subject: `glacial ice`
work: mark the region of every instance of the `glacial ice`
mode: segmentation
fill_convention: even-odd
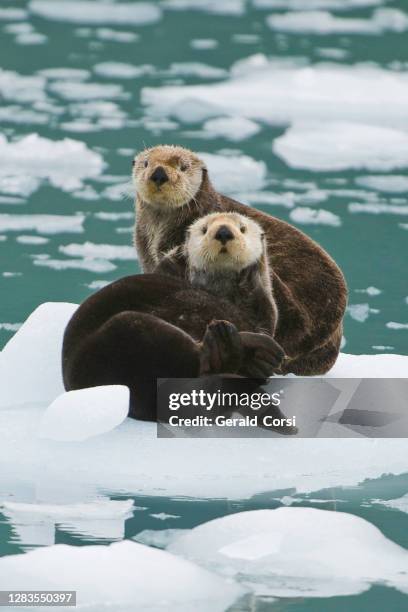
[[[266,164],[262,161],[257,161],[249,156],[232,154],[232,155],[204,153],[197,153],[208,167],[211,178],[217,190],[223,193],[235,193],[245,191],[260,190],[264,185],[266,180],[267,172]]]
[[[91,257],[86,257],[82,259],[57,259],[51,258],[47,255],[38,254],[33,257],[33,263],[37,266],[47,267],[56,270],[63,270],[78,269],[98,273],[105,273],[114,271],[117,267],[114,263],[105,259],[99,259]]]
[[[379,504],[408,514],[408,494],[406,494],[401,497],[395,499],[381,500],[379,499],[371,500],[371,503]]]
[[[307,169],[313,171],[338,171],[353,168],[385,171],[399,168],[408,167],[408,133],[397,129],[341,121],[328,123],[310,124],[295,124],[273,142],[273,152],[283,159],[289,167]]]
[[[170,544],[167,550],[228,577],[237,576],[246,587],[263,596],[302,597],[320,597],[354,595],[368,590],[372,584],[385,584],[408,594],[408,551],[387,539],[378,528],[367,521],[351,514],[308,508],[285,507],[274,510],[261,510],[236,513],[199,525]]]
[[[59,251],[65,255],[75,257],[83,257],[89,259],[124,260],[131,260],[136,261],[136,253],[134,248],[130,246],[103,244],[96,244],[88,241],[82,244],[76,244],[74,243],[59,247]]]
[[[19,590],[24,583],[24,590],[69,590],[73,588],[77,591],[77,608],[97,612],[102,609],[129,612],[136,610],[156,612],[189,612],[193,609],[198,612],[223,612],[244,592],[241,587],[170,553],[129,541],[124,541],[105,546],[69,546],[61,544],[28,552],[23,555],[12,555],[0,559],[0,589]]]
[[[244,140],[253,136],[260,131],[260,126],[255,122],[245,118],[237,117],[221,117],[206,121],[203,127],[204,132],[211,138],[225,138],[233,142],[238,142]]]
[[[271,15],[266,20],[269,27],[273,30],[284,32],[297,33],[307,33],[324,35],[336,33],[339,34],[356,34],[375,35],[387,31],[402,32],[408,29],[408,15],[398,9],[384,8],[380,8],[375,11],[370,18],[366,19],[362,18],[339,17],[325,11],[302,11]]]
[[[369,176],[361,176],[356,179],[356,183],[360,186],[370,189],[373,189],[381,192],[394,193],[404,193],[408,192],[408,177],[401,175],[371,175]]]
[[[184,108],[185,104],[211,108],[214,116],[233,115],[267,122],[276,125],[305,122],[346,121],[387,126],[406,126],[408,118],[408,78],[405,73],[388,70],[375,65],[357,64],[346,66],[322,62],[314,65],[303,65],[295,61],[268,60],[265,56],[258,54],[232,65],[231,78],[221,83],[198,85],[147,87],[142,89],[141,99],[143,104],[149,107],[149,111],[164,115],[176,115],[177,109]],[[211,116],[207,114],[202,120]]]
[[[73,0],[60,0],[56,2],[53,0],[32,0],[29,3],[29,10],[34,14],[47,19],[66,22],[76,23],[120,25],[136,25],[140,26],[155,23],[161,19],[161,12],[160,7],[153,3],[147,2],[128,3],[102,2],[104,3],[86,0],[81,1]]]
[[[329,9],[337,11],[346,11],[355,9],[381,5],[385,0],[308,0],[305,4],[304,0],[252,0],[254,7],[262,9],[271,9],[300,10],[306,10]]]
[[[222,0],[222,3],[218,0],[162,0],[161,5],[164,9],[173,10],[178,10],[182,11],[187,10],[192,10],[206,12],[214,14],[224,15],[239,16],[245,13],[245,0]]]
[[[8,141],[6,137],[0,134],[0,177],[16,177],[16,187],[20,183],[20,190],[23,194],[27,187],[27,177],[34,179],[48,179],[53,186],[69,191],[82,187],[83,179],[96,177],[101,174],[105,164],[100,154],[89,149],[83,142],[67,138],[57,141],[50,140],[33,133],[14,141]]]
[[[120,85],[113,84],[93,83],[65,80],[60,81],[56,81],[51,84],[49,90],[68,101],[95,100],[103,100],[118,99],[126,97],[126,95]]]
[[[109,385],[63,393],[52,402],[45,412],[39,425],[39,436],[45,438],[60,441],[81,441],[110,431],[122,423],[128,415],[129,405],[129,387],[118,385]]]
[[[302,206],[294,209],[290,213],[290,219],[294,222],[300,224],[325,225],[336,227],[341,226],[341,220],[339,216],[330,211]]]
[[[142,65],[134,65],[122,62],[115,62],[103,62],[94,66],[94,72],[103,77],[121,79],[132,79],[141,77],[147,74],[150,74],[154,72],[154,66],[146,64]]]

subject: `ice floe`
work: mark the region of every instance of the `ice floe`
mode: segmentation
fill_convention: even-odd
[[[371,500],[371,503],[379,504],[408,514],[408,494],[406,494],[401,497],[396,499],[382,500],[379,499]]]
[[[39,426],[39,435],[44,438],[61,441],[83,441],[93,436],[100,435],[117,427],[127,417],[129,408],[129,390],[126,386],[112,385],[72,391],[62,394],[54,400],[44,413]]]
[[[80,141],[66,138],[62,140],[56,141],[45,138],[33,133],[14,141],[8,141],[6,137],[0,134],[0,176],[14,177],[15,184],[21,186],[20,191],[27,189],[27,180],[46,179],[54,186],[69,191],[82,187],[84,179],[99,176],[104,168],[104,162],[100,154],[89,149],[86,144]]]
[[[335,227],[339,227],[341,224],[341,220],[339,216],[329,211],[322,209],[318,209],[307,207],[299,207],[292,210],[289,215],[292,221],[299,224],[322,225],[326,225]]]
[[[295,124],[273,142],[273,151],[291,167],[306,169],[314,171],[338,171],[350,168],[365,168],[373,170],[391,170],[397,168],[408,167],[408,133],[396,129],[345,122],[331,122],[315,124]]]
[[[207,135],[212,138],[224,138],[233,142],[236,142],[244,140],[253,136],[259,132],[261,128],[257,123],[248,119],[239,117],[220,117],[222,118],[211,119],[205,122],[203,129],[206,134]]]
[[[220,192],[227,193],[233,193],[260,189],[264,186],[267,174],[266,164],[262,161],[258,161],[246,155],[238,155],[234,154],[228,155],[223,154],[199,153],[200,157],[208,167],[211,178],[215,186]]]
[[[408,205],[395,205],[383,203],[350,203],[348,206],[348,210],[352,213],[363,213],[379,215],[380,214],[403,215],[408,215]]]
[[[359,121],[387,126],[399,126],[406,127],[408,118],[408,78],[406,74],[393,72],[374,65],[360,64],[348,66],[324,63],[306,66],[294,61],[270,61],[264,56],[258,54],[235,64],[231,70],[231,78],[225,82],[205,85],[164,86],[155,88],[143,87],[141,98],[143,104],[149,107],[149,111],[164,115],[180,116],[179,108],[192,107],[201,108],[201,120],[224,115],[241,116],[274,124],[283,125],[294,122]]]
[[[17,236],[16,241],[22,244],[35,245],[41,245],[45,244],[49,242],[49,239],[45,237],[41,236],[21,235],[22,236]]]
[[[94,72],[99,75],[107,78],[128,79],[132,79],[141,77],[150,74],[154,73],[154,68],[152,65],[146,64],[138,66],[122,62],[103,62],[94,66]]]
[[[105,244],[97,244],[89,242],[86,242],[82,244],[70,244],[65,246],[61,245],[58,250],[65,255],[75,257],[82,257],[88,259],[127,260],[132,260],[136,261],[136,252],[134,247],[129,246]]]
[[[182,535],[169,545],[168,550],[189,560],[229,577],[235,576],[245,586],[262,596],[301,597],[327,597],[353,595],[366,591],[374,584],[384,584],[408,594],[408,551],[384,536],[379,529],[364,519],[350,514],[309,508],[296,508],[287,507],[274,510],[262,510],[236,513],[203,524]]]
[[[194,39],[190,41],[190,46],[195,49],[200,50],[209,50],[217,48],[219,44],[217,40],[213,39]]]
[[[43,18],[59,21],[77,23],[120,25],[147,25],[155,23],[161,19],[161,10],[156,4],[148,2],[127,3],[103,2],[104,3],[86,0],[81,1],[73,0],[60,0],[56,2],[53,0],[31,0],[28,5],[31,12]]]
[[[77,593],[77,608],[96,612],[102,609],[128,611],[140,610],[155,612],[189,612],[193,609],[199,612],[223,612],[244,592],[241,587],[170,553],[130,541],[125,541],[106,546],[69,546],[61,544],[29,552],[23,555],[14,555],[0,558],[0,589],[19,589],[23,583],[25,589],[42,590],[70,590],[74,584]]]
[[[336,33],[343,34],[366,34],[370,35],[379,34],[386,31],[402,32],[408,29],[408,15],[397,9],[381,8],[374,11],[370,18],[365,18],[339,17],[325,11],[314,11],[294,12],[272,15],[267,18],[267,23],[270,28],[274,30],[295,33],[308,33],[324,35]]]
[[[391,321],[386,324],[386,327],[390,329],[397,330],[408,330],[408,323],[402,323]]]
[[[58,271],[63,270],[79,269],[97,273],[105,273],[114,271],[117,266],[110,261],[104,259],[89,257],[82,259],[64,259],[66,260],[50,258],[48,255],[36,255],[34,258],[34,265],[51,268]]]
[[[38,214],[26,215],[0,214],[0,231],[5,232],[17,232],[30,230],[45,234],[74,233],[82,233],[85,216],[81,214],[71,215],[45,215]]]
[[[46,95],[44,90],[46,81],[43,76],[24,76],[12,71],[4,70],[0,68],[0,93],[6,101],[17,102],[32,102],[41,101],[46,99]]]
[[[355,9],[373,6],[377,6],[383,4],[384,0],[309,0],[305,3],[304,0],[252,0],[253,5],[257,8],[270,9],[303,10],[329,9],[337,11]]]
[[[27,403],[48,402],[53,400],[64,391],[62,379],[61,362],[62,338],[66,324],[76,310],[77,305],[68,303],[45,303],[38,307],[28,318],[19,330],[9,341],[0,354],[0,407]]]
[[[245,0],[222,0],[222,3],[218,0],[162,0],[161,5],[163,8],[171,10],[192,10],[206,12],[215,14],[226,15],[239,16],[245,13]]]
[[[144,530],[136,535],[132,539],[140,543],[162,549],[166,548],[169,544],[182,535],[187,531],[184,529],[164,529],[162,530]]]
[[[23,9],[19,8],[9,7],[0,8],[0,21],[21,21],[27,18],[27,11]]]
[[[115,99],[125,97],[125,93],[120,85],[112,84],[92,83],[76,81],[63,80],[53,82],[50,86],[50,91],[69,101],[86,100]]]
[[[352,304],[348,305],[347,310],[348,313],[355,321],[363,323],[369,318],[370,314],[378,314],[380,310],[371,308],[367,302],[362,304]]]
[[[383,192],[392,193],[408,193],[408,177],[401,175],[371,175],[369,176],[361,176],[356,179],[356,183],[361,186]]]
[[[168,75],[174,77],[196,77],[202,79],[220,79],[225,78],[228,74],[227,70],[198,62],[181,62],[177,63],[172,63],[169,68]]]

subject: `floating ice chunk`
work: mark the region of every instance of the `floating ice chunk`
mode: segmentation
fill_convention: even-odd
[[[0,323],[0,330],[3,330],[9,332],[15,332],[19,330],[21,328],[22,324],[23,323]]]
[[[395,509],[408,514],[408,494],[406,494],[401,497],[396,499],[384,500],[377,499],[371,500],[371,503],[379,504],[385,506],[389,508]]]
[[[269,27],[273,30],[296,33],[308,33],[324,35],[335,33],[350,34],[370,34],[368,35],[380,34],[385,31],[392,31],[401,32],[408,29],[408,15],[397,9],[389,9],[385,8],[374,11],[372,17],[367,19],[357,18],[344,18],[335,16],[328,12],[324,11],[310,11],[285,13],[277,15],[271,15],[266,20]]]
[[[370,314],[378,314],[379,310],[377,309],[370,308],[369,304],[365,303],[366,304],[352,304],[347,307],[347,311],[351,318],[359,322],[363,323],[369,318]]]
[[[53,68],[43,69],[37,72],[41,75],[51,80],[59,80],[80,81],[87,80],[90,75],[90,71],[83,69],[62,67],[60,68]]]
[[[285,134],[275,140],[273,144],[273,152],[280,157],[291,167],[300,168],[316,171],[342,170],[350,168],[366,168],[376,170],[391,170],[395,168],[408,167],[408,133],[396,129],[343,122],[308,124],[296,124],[288,129]]]
[[[124,219],[133,219],[135,214],[131,212],[115,213],[103,212],[99,212],[94,214],[95,218],[102,220],[108,221],[112,221],[112,222]]]
[[[0,176],[19,176],[23,174],[27,177],[47,179],[55,186],[68,191],[82,187],[82,180],[100,175],[104,167],[104,163],[100,154],[88,149],[85,143],[67,138],[59,141],[55,141],[41,137],[37,134],[30,134],[16,141],[7,141],[6,137],[0,134]]]
[[[200,157],[208,167],[212,180],[218,191],[225,193],[232,193],[255,190],[261,189],[264,185],[267,174],[267,169],[264,161],[257,161],[250,157],[245,155],[228,155],[204,153],[199,153]]]
[[[162,512],[163,513],[151,514],[150,516],[159,520],[176,519],[181,517],[177,515],[173,515]]]
[[[145,2],[129,3],[99,2],[83,0],[84,1],[70,0],[59,0],[57,3],[52,0],[32,0],[29,3],[29,9],[33,13],[47,19],[77,23],[102,24],[106,23],[110,25],[146,25],[154,23],[161,19],[161,9],[153,3]]]
[[[95,33],[97,38],[104,41],[110,41],[122,43],[130,43],[135,42],[139,40],[139,35],[133,32],[126,31],[113,29],[109,28],[98,28]]]
[[[318,122],[344,120],[377,124],[384,126],[392,125],[406,127],[408,120],[408,78],[405,73],[389,71],[376,66],[359,65],[347,66],[326,63],[305,66],[293,61],[269,61],[263,56],[255,55],[244,63],[240,61],[231,69],[232,78],[225,82],[205,85],[166,86],[154,88],[143,88],[141,98],[143,104],[149,106],[149,111],[166,115],[175,114],[177,108],[182,119],[185,105],[209,106],[218,110],[218,116],[223,115],[241,116],[280,125],[296,122],[314,121]],[[363,135],[360,131],[357,135],[360,139]],[[201,120],[208,118],[204,113]],[[382,132],[379,136],[381,142]]]
[[[383,291],[373,286],[370,286],[365,289],[356,289],[355,291],[359,293],[365,293],[370,296],[376,296],[381,294],[382,292]]]
[[[18,8],[14,8],[10,7],[11,8],[0,8],[0,21],[21,21],[27,18],[28,15],[26,10]]]
[[[382,4],[384,0],[309,0],[305,3],[304,0],[252,0],[253,4],[256,8],[267,9],[301,10],[303,11],[308,10],[325,9],[325,8],[338,11],[373,6],[377,6]]]
[[[336,48],[319,48],[315,50],[316,54],[320,57],[337,60],[341,60],[346,58],[349,56],[350,52],[344,49]]]
[[[131,64],[120,62],[103,62],[94,66],[94,72],[99,75],[109,78],[128,79],[137,78],[154,73],[154,67],[148,64],[137,66]]]
[[[86,285],[89,289],[94,290],[98,290],[103,288],[109,284],[109,281],[103,280],[95,280],[90,283]]]
[[[306,508],[285,507],[274,510],[262,510],[236,513],[198,526],[179,538],[169,546],[168,550],[206,567],[210,567],[227,576],[235,576],[247,587],[264,596],[295,597],[304,597],[307,590],[308,597],[328,597],[358,594],[369,589],[372,584],[384,584],[408,593],[408,552],[385,537],[378,528],[367,521],[351,514]]]
[[[16,196],[27,197],[37,190],[41,182],[39,178],[25,175],[3,176],[0,175],[0,192]]]
[[[376,175],[372,176],[361,176],[356,179],[357,184],[370,189],[374,189],[378,191],[392,193],[403,193],[408,192],[408,177],[400,175]]]
[[[40,236],[22,235],[16,238],[17,243],[32,245],[41,245],[45,244],[49,242],[49,239],[45,237]]]
[[[321,209],[316,209],[308,207],[298,207],[291,211],[289,216],[294,223],[317,225],[327,225],[335,227],[339,227],[341,225],[341,221],[340,217],[329,211]]]
[[[45,303],[38,307],[28,318],[19,330],[9,341],[0,354],[0,407],[27,403],[50,402],[64,391],[61,368],[62,339],[65,328],[69,320],[77,308],[77,304],[63,303]]]
[[[94,612],[102,608],[113,609],[176,612],[189,612],[193,609],[198,612],[223,612],[244,592],[242,588],[189,562],[163,551],[130,541],[125,541],[106,546],[76,546],[58,545],[29,552],[23,555],[14,555],[0,558],[0,589],[69,590],[74,585],[77,592],[77,606],[86,608]]]
[[[49,119],[49,115],[44,113],[39,113],[35,111],[29,110],[21,106],[12,105],[14,106],[10,106],[4,107],[0,109],[0,121],[17,124],[43,124],[48,123]]]
[[[258,124],[248,119],[239,117],[223,117],[225,118],[220,118],[208,120],[204,125],[203,128],[211,137],[218,137],[225,138],[231,141],[236,142],[252,137],[260,131],[260,128]]]
[[[282,206],[286,208],[293,208],[295,200],[295,197],[293,193],[277,193],[265,191],[260,191],[256,192],[245,192],[235,193],[235,197],[241,202],[252,205],[264,204],[274,206]]]
[[[100,435],[112,430],[122,423],[128,414],[129,406],[129,389],[121,385],[110,385],[78,390],[65,393],[56,398],[43,415],[39,428],[39,435],[45,438],[62,441],[82,441],[94,436]]]
[[[218,0],[162,0],[161,5],[164,9],[177,10],[194,10],[216,14],[241,16],[245,13],[245,0],[222,0],[222,3]]]
[[[0,502],[0,507],[14,512],[22,514],[46,516],[52,517],[57,520],[69,518],[94,519],[112,519],[120,517],[130,518],[135,503],[132,499],[126,500],[114,500],[103,498],[83,503],[65,504],[22,503],[20,502]]]
[[[165,529],[163,530],[144,530],[132,538],[133,540],[146,545],[153,546],[156,548],[164,549],[177,538],[186,533],[186,529]]]
[[[16,36],[15,43],[22,45],[30,45],[43,44],[47,42],[49,38],[43,34],[36,32],[30,32],[28,33],[23,33]]]
[[[0,231],[6,232],[11,231],[24,231],[31,230],[47,234],[70,233],[82,233],[85,216],[81,215],[64,216],[62,215],[22,215],[0,214]]]
[[[199,123],[209,118],[218,116],[222,114],[222,110],[214,104],[203,101],[199,99],[184,99],[182,105],[175,103],[174,105],[170,105],[169,109],[169,115],[174,118],[183,123]],[[160,115],[160,108],[153,108],[153,114],[156,109]],[[146,89],[142,89],[142,97],[144,93]]]
[[[396,205],[377,203],[349,203],[348,210],[352,213],[358,213],[377,214],[408,215],[408,206]]]
[[[134,248],[130,246],[103,244],[97,244],[89,242],[82,244],[71,244],[59,247],[59,251],[67,256],[82,257],[89,259],[126,260],[136,260],[136,252]]]
[[[214,39],[194,39],[190,41],[190,46],[195,49],[200,50],[209,50],[214,49],[218,47],[218,41]]]
[[[2,70],[0,67],[0,94],[6,101],[31,102],[41,101],[46,99],[45,91],[44,90],[46,81],[42,76],[23,76],[15,72]]]
[[[47,257],[35,256],[34,265],[50,268],[56,270],[63,270],[78,269],[98,273],[105,273],[114,271],[117,266],[108,260],[95,258],[73,259],[62,260],[56,259],[52,259]]]
[[[124,91],[120,85],[110,84],[90,83],[86,83],[75,81],[64,80],[55,82],[50,86],[50,90],[66,100],[74,101],[79,100],[115,99],[124,97]]]
[[[169,76],[178,77],[178,76],[185,77],[196,77],[202,79],[216,79],[225,78],[228,74],[227,70],[198,62],[184,62],[180,63],[172,63],[168,71]]]
[[[399,330],[408,329],[408,323],[403,323],[395,322],[391,321],[390,323],[389,321],[386,325],[387,328],[395,330]]]

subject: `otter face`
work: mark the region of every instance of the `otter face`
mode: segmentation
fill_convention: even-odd
[[[140,198],[146,203],[163,209],[167,208],[176,209],[182,207],[195,197],[201,185],[205,165],[194,153],[181,147],[166,145],[161,145],[144,151],[137,155],[133,163],[133,179]]]
[[[190,267],[200,270],[216,270],[227,269],[239,271],[255,263],[261,258],[263,251],[263,231],[259,224],[243,215],[231,212],[232,213],[213,213],[199,219],[190,226],[186,240],[185,251]]]

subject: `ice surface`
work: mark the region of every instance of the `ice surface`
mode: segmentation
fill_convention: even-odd
[[[63,98],[70,101],[85,100],[112,99],[123,98],[125,94],[121,86],[114,84],[109,84],[93,83],[64,80],[62,81],[56,81],[50,86],[50,90]]]
[[[366,321],[369,317],[371,313],[376,315],[379,311],[379,310],[371,308],[367,302],[363,304],[351,304],[347,307],[347,311],[352,318],[357,321],[362,323]]]
[[[206,121],[203,127],[204,131],[211,137],[224,138],[233,142],[241,141],[251,137],[258,133],[260,130],[260,126],[255,122],[245,118],[237,117],[223,117]]]
[[[301,10],[329,9],[338,11],[373,6],[377,6],[382,4],[385,0],[307,0],[307,3],[303,0],[252,0],[253,5],[257,8],[272,9]]]
[[[378,124],[384,127],[392,125],[406,127],[408,119],[408,77],[406,73],[391,71],[373,65],[359,64],[344,66],[337,64],[321,63],[306,67],[294,61],[270,61],[264,56],[258,54],[245,61],[240,61],[232,67],[230,79],[220,83],[205,85],[168,86],[153,88],[143,88],[141,100],[153,112],[176,116],[176,111],[186,105],[212,109],[213,114],[240,116],[286,126],[287,123],[313,121],[318,122],[344,120]],[[202,120],[210,117],[202,112]]]
[[[373,503],[380,504],[389,508],[395,509],[408,514],[408,494],[406,494],[401,497],[396,499],[385,500],[375,499],[370,502]]]
[[[190,46],[195,49],[201,50],[205,50],[214,49],[219,45],[218,41],[214,39],[194,39],[190,41]]]
[[[198,62],[181,62],[179,63],[172,63],[169,68],[168,75],[172,77],[196,77],[202,79],[217,79],[224,78],[229,74],[225,69],[212,66]]]
[[[193,10],[217,14],[226,15],[239,16],[245,13],[245,0],[222,0],[222,3],[218,0],[162,0],[161,5],[164,9],[179,10]]]
[[[362,213],[373,214],[377,215],[380,214],[403,215],[408,215],[408,205],[396,205],[377,203],[360,203],[350,203],[348,208],[351,213]]]
[[[153,3],[145,2],[130,3],[98,2],[92,1],[60,0],[56,2],[53,0],[31,0],[29,7],[30,11],[36,15],[47,19],[77,23],[120,25],[146,25],[154,23],[160,20],[161,16],[161,9]]]
[[[291,167],[306,169],[314,171],[338,171],[350,168],[365,168],[373,170],[391,170],[395,168],[408,167],[408,133],[396,129],[345,122],[332,122],[315,124],[295,124],[273,142],[273,151]]]
[[[166,529],[162,530],[144,530],[132,538],[134,541],[151,546],[162,549],[166,548],[171,543],[186,532],[186,529]]]
[[[292,221],[296,223],[302,224],[323,225],[327,225],[337,227],[341,225],[341,220],[339,216],[331,212],[326,210],[307,207],[298,207],[291,211],[289,216]]]
[[[108,260],[102,259],[98,259],[90,257],[82,259],[68,259],[64,260],[49,258],[48,255],[39,254],[39,255],[34,256],[34,265],[50,268],[56,270],[61,270],[78,269],[98,273],[105,273],[114,271],[117,266]]]
[[[296,33],[309,33],[325,35],[334,33],[349,34],[380,34],[385,31],[389,31],[402,32],[408,29],[408,15],[397,9],[383,8],[385,9],[377,9],[370,18],[364,19],[362,18],[338,17],[326,11],[311,11],[286,13],[269,16],[266,21],[269,27],[273,30]]]
[[[395,330],[408,330],[408,323],[402,323],[391,321],[386,324],[386,326],[387,328]]]
[[[131,64],[120,62],[103,62],[94,66],[94,72],[97,74],[107,78],[130,79],[142,77],[147,74],[152,74],[154,71],[154,67],[148,64],[137,66]]]
[[[408,192],[408,177],[401,175],[372,175],[370,176],[361,176],[356,179],[356,183],[361,186],[383,192],[392,193],[404,193]]]
[[[62,336],[67,323],[77,308],[77,304],[63,303],[45,303],[38,307],[29,317],[19,330],[9,341],[0,354],[0,407],[19,404],[51,401],[64,391],[61,368]]]
[[[41,236],[21,235],[16,238],[17,242],[22,244],[37,245],[41,245],[45,244],[49,242],[49,239]]]
[[[221,612],[230,606],[243,592],[241,588],[189,562],[163,551],[129,541],[125,541],[107,546],[76,546],[58,545],[19,555],[0,558],[0,589],[20,589],[23,583],[25,589],[42,590],[70,590],[74,584],[77,594],[77,608],[98,612],[102,609],[128,611],[140,610],[155,612],[162,610],[168,612],[189,612],[193,609],[199,612]]]
[[[4,232],[17,231],[24,231],[31,230],[47,234],[70,233],[82,233],[85,216],[80,214],[70,216],[66,215],[43,215],[39,214],[27,215],[0,214],[0,231]]]
[[[39,429],[39,435],[44,438],[62,441],[81,441],[110,431],[122,423],[128,414],[129,406],[129,388],[119,385],[110,385],[72,391],[64,393],[57,397],[47,409],[42,417]]]
[[[351,514],[314,509],[285,507],[274,510],[262,510],[237,513],[200,525],[174,541],[167,549],[172,552],[227,576],[235,576],[246,586],[254,590],[258,595],[288,597],[305,597],[306,590],[308,597],[322,597],[352,595],[367,591],[372,584],[385,584],[408,594],[408,552],[385,537],[380,530],[367,521]]]
[[[5,100],[15,102],[32,102],[41,101],[46,99],[44,88],[46,82],[44,78],[40,76],[24,76],[12,71],[7,71],[0,68],[0,93]]]
[[[230,155],[203,153],[197,153],[208,167],[211,179],[218,191],[225,193],[233,193],[261,189],[264,185],[267,174],[266,164],[262,161],[257,161],[246,155]]]
[[[8,7],[6,8],[0,8],[0,21],[18,21],[23,20],[27,17],[27,13],[24,9]]]
[[[71,244],[59,247],[59,251],[65,255],[76,257],[82,257],[91,259],[124,260],[136,260],[136,253],[134,247],[118,245],[100,244],[96,244],[89,242],[82,244]]]
[[[84,142],[67,138],[57,141],[49,140],[34,133],[23,137],[16,141],[8,141],[5,136],[0,134],[0,176],[12,176],[19,177],[23,174],[26,177],[41,179],[48,179],[52,185],[67,191],[80,188],[84,179],[100,176],[105,164],[100,154],[89,149]]]

